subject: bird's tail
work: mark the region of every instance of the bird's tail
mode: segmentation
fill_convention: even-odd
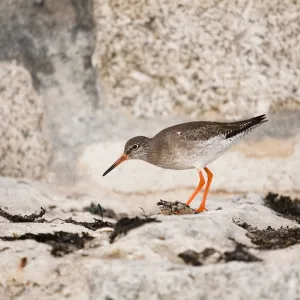
[[[245,120],[232,123],[232,131],[228,132],[226,136],[226,139],[233,137],[241,133],[245,133],[262,124],[268,121],[265,114],[264,114],[253,118]]]

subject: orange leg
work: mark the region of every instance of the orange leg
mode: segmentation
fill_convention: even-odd
[[[212,182],[213,174],[206,166],[204,169],[207,174],[207,183],[204,192],[203,197],[201,203],[199,207],[196,211],[198,212],[202,212],[203,210],[207,210],[205,206],[206,200],[209,190],[211,182]]]
[[[205,180],[201,171],[202,170],[198,170],[200,179],[198,186],[191,196],[189,198],[187,202],[186,201],[186,205],[190,205],[190,204],[203,187],[205,183]]]

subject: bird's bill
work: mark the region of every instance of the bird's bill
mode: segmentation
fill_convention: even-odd
[[[104,176],[107,174],[120,164],[124,161],[128,159],[128,156],[125,154],[123,154],[114,164],[103,173],[103,177]]]

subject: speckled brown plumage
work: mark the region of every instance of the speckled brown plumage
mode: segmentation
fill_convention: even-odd
[[[197,141],[201,140],[204,141],[212,138],[219,135],[223,135],[225,139],[233,137],[236,135],[244,132],[246,134],[250,130],[259,125],[266,122],[266,115],[260,115],[260,116],[245,120],[236,122],[228,122],[230,123],[220,122],[199,121],[184,123],[180,124],[166,128],[159,132],[155,137],[159,137],[180,132],[180,138],[189,141]]]

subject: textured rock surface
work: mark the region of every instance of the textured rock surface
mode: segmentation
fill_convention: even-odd
[[[200,268],[190,267],[180,267],[165,263],[146,263],[142,261],[128,262],[114,262],[96,263],[91,269],[89,276],[92,288],[91,293],[94,298],[103,300],[108,298],[111,299],[137,299],[141,300],[147,298],[153,300],[164,299],[162,300],[175,299],[190,299],[192,300],[203,299],[274,299],[279,300],[285,298],[290,300],[296,299],[300,290],[298,284],[300,280],[299,275],[300,266],[291,263],[283,265],[265,264],[257,263],[248,265],[234,262],[229,265],[205,266]],[[124,274],[126,271],[127,277],[116,276],[115,274]]]
[[[48,0],[44,1],[30,0],[24,1],[12,0],[0,3],[0,21],[2,25],[0,31],[0,61],[14,61],[23,66],[30,72],[34,86],[42,100],[46,111],[45,120],[47,132],[53,142],[53,156],[51,165],[64,178],[64,173],[69,172],[65,177],[70,178],[72,163],[68,164],[74,157],[79,149],[73,147],[81,144],[87,136],[90,130],[94,111],[99,103],[95,81],[95,74],[91,64],[91,57],[93,50],[92,13],[91,15],[92,0],[63,1],[55,0]]]
[[[1,120],[0,127],[0,175],[5,176],[39,178],[43,176],[47,170],[50,153],[49,148],[49,144],[44,136],[43,127],[44,113],[42,101],[33,88],[30,74],[23,68],[13,64],[3,63],[0,66],[0,104],[1,108],[0,115]]]
[[[213,1],[209,0],[195,1],[146,1],[94,0],[94,16],[97,34],[96,49],[93,62],[99,67],[100,81],[104,99],[112,107],[124,110],[136,116],[145,116],[187,114],[199,115],[207,111],[215,111],[228,118],[245,116],[245,110],[249,114],[256,114],[287,105],[300,105],[299,77],[300,73],[299,63],[300,35],[297,22],[300,5],[298,1],[275,1],[269,0],[260,2],[244,0],[238,1]]]
[[[85,247],[61,258],[51,256],[51,246],[31,240],[17,241],[0,241],[1,258],[0,263],[0,295],[6,299],[63,299],[121,299],[189,299],[207,298],[212,299],[280,299],[284,298],[291,300],[298,299],[300,282],[299,244],[276,250],[258,250],[246,235],[247,230],[235,224],[245,222],[253,227],[264,229],[270,226],[276,230],[282,226],[299,227],[297,223],[279,216],[273,211],[263,205],[261,195],[252,195],[225,200],[221,198],[213,200],[209,211],[198,215],[165,216],[161,215],[154,216],[161,222],[146,224],[130,231],[125,236],[117,237],[113,244],[109,243],[110,227],[91,232],[85,228],[71,224],[63,224],[62,219],[71,217],[82,220],[91,219],[95,216],[81,212],[87,202],[70,197],[66,197],[52,188],[33,181],[22,182],[0,178],[1,189],[0,208],[6,207],[15,213],[29,213],[39,209],[40,205],[47,209],[45,219],[61,218],[49,223],[11,223],[0,217],[0,236],[18,236],[27,232],[36,233],[52,233],[62,230],[76,233],[87,232],[95,238],[85,243]],[[247,246],[247,252],[264,261],[256,262],[233,261],[225,264],[209,258],[204,265],[197,267],[187,265],[177,255],[187,250],[199,252],[209,248],[221,253],[233,251],[237,242]],[[24,198],[25,187],[31,192]],[[138,204],[144,208],[147,199]],[[98,202],[104,205],[99,194]],[[27,197],[30,195],[40,195],[37,197]],[[26,263],[20,264],[25,257]],[[124,204],[120,199],[119,206]]]

